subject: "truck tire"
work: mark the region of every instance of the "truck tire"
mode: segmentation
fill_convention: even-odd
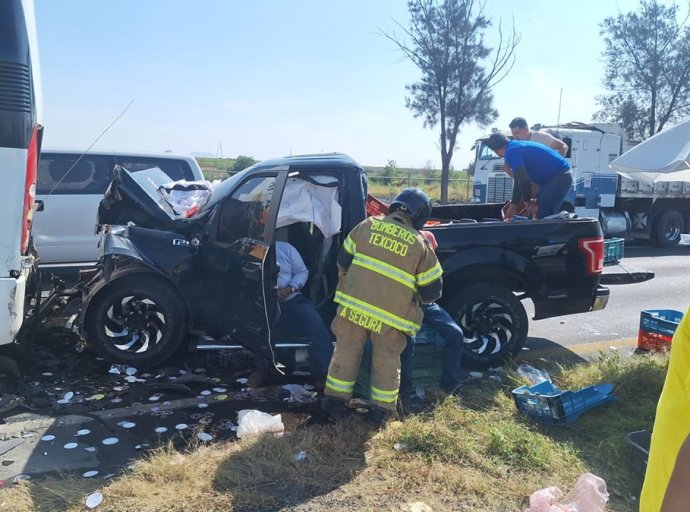
[[[160,364],[173,355],[179,348],[187,331],[187,315],[185,305],[174,286],[157,277],[137,274],[120,278],[105,286],[90,302],[85,312],[84,323],[85,339],[94,350],[107,361],[117,363],[130,365],[139,369]]]
[[[660,214],[655,222],[654,231],[654,240],[658,246],[667,248],[677,246],[681,239],[681,235],[685,230],[685,224],[682,216],[677,210],[669,210]]]
[[[462,289],[452,298],[447,309],[464,332],[465,349],[462,360],[462,366],[471,369],[483,369],[500,365],[520,351],[526,340],[528,328],[528,319],[523,305],[508,288],[493,283],[473,284]]]

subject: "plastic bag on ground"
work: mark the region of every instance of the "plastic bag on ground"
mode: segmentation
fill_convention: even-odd
[[[284,427],[280,414],[274,416],[270,414],[257,410],[240,410],[238,413],[238,422],[237,437],[239,438],[266,433],[283,433]]]
[[[605,481],[601,478],[590,473],[586,473],[580,476],[570,493],[563,498],[563,492],[557,487],[550,487],[534,492],[530,497],[530,507],[524,512],[603,512],[609,497]]]
[[[545,381],[551,382],[550,376],[545,370],[541,370],[534,367],[526,363],[523,363],[518,366],[517,371],[518,374],[529,381],[533,385],[538,384]]]

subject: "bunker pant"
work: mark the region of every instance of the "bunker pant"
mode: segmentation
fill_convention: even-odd
[[[330,363],[324,395],[350,400],[359,372],[363,350],[368,338],[372,344],[372,366],[370,398],[374,404],[384,409],[395,410],[399,391],[400,379],[400,355],[406,346],[407,338],[404,333],[384,324],[377,326],[377,331],[371,331],[349,320],[349,308],[340,306],[331,327],[337,339],[333,356]]]

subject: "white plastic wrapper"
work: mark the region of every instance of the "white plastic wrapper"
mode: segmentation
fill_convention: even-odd
[[[586,473],[580,476],[574,487],[567,496],[563,497],[563,492],[557,487],[550,487],[534,492],[530,497],[530,507],[524,512],[604,512],[609,497],[605,481],[599,477],[590,473]]]
[[[210,198],[213,185],[210,181],[202,180],[194,181],[181,180],[162,185],[159,190],[164,196],[167,202],[172,208],[176,215],[183,216],[193,208],[199,208]]]
[[[280,413],[274,416],[270,414],[257,410],[242,410],[238,412],[238,422],[237,437],[240,438],[267,433],[281,433],[285,430]]]

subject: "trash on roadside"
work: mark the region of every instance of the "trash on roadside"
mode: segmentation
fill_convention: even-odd
[[[84,478],[91,478],[99,474],[99,471],[95,470],[91,470],[83,473],[82,476]]]
[[[213,436],[207,433],[203,432],[199,432],[196,437],[201,441],[204,442],[210,442],[213,438]]]
[[[311,386],[306,385],[292,384],[287,384],[282,386],[282,388],[290,392],[290,397],[286,398],[285,401],[292,402],[304,403],[308,403],[316,401],[316,393]]]
[[[295,461],[299,462],[304,461],[307,457],[307,455],[305,451],[299,451],[293,457]]]
[[[102,503],[103,499],[103,497],[102,493],[98,492],[94,492],[87,497],[85,502],[86,506],[90,509],[92,509],[98,506]]]
[[[73,436],[77,437],[84,436],[89,434],[92,432],[88,429],[81,429]]]
[[[266,433],[283,433],[284,427],[280,413],[274,416],[258,410],[248,409],[238,411],[238,424],[237,437],[239,438]]]
[[[609,497],[605,481],[601,478],[590,473],[585,473],[579,477],[572,490],[563,498],[563,492],[557,487],[550,487],[534,492],[530,497],[530,507],[524,512],[603,512]]]
[[[476,371],[470,371],[468,375],[472,378],[478,379],[476,378],[482,378],[483,374],[482,372]]]
[[[114,362],[108,372],[109,374],[118,375],[122,374],[126,365],[116,364]]]
[[[553,424],[564,424],[572,422],[589,409],[601,404],[616,399],[611,394],[613,390],[613,385],[608,383],[602,383],[594,386],[590,386],[577,391],[562,391],[550,381],[546,381],[530,386],[526,385],[516,388],[511,392],[517,409],[521,412],[541,421]]]
[[[519,375],[527,380],[533,385],[538,384],[542,382],[551,382],[551,379],[549,375],[545,370],[541,370],[534,367],[526,363],[523,363],[518,366],[517,371]]]
[[[102,440],[102,444],[107,445],[113,445],[118,443],[119,441],[119,439],[115,437],[110,437]]]

